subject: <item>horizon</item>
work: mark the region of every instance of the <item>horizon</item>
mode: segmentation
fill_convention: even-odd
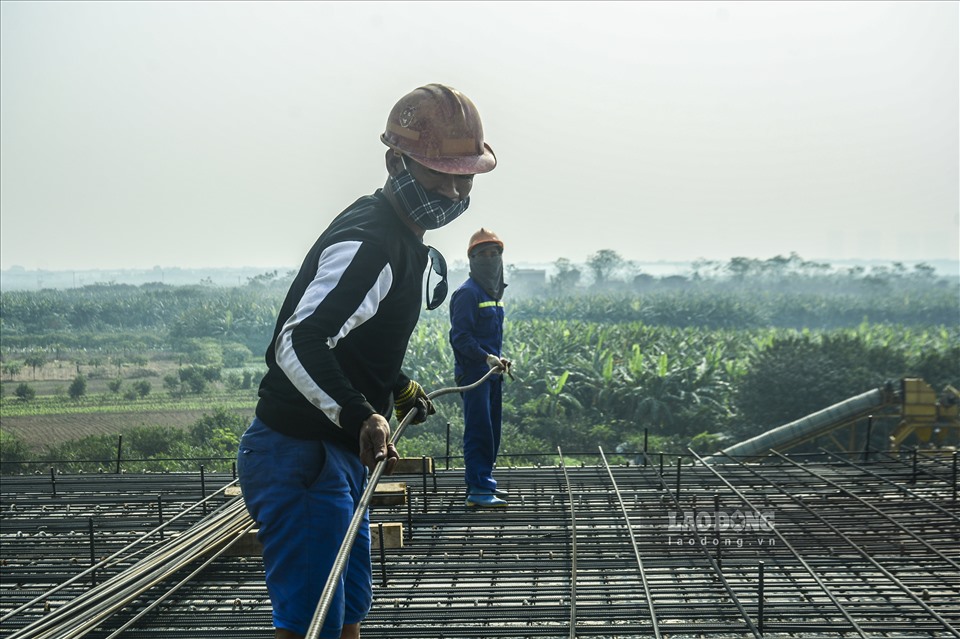
[[[277,278],[281,279],[296,272],[298,266],[290,265],[266,267],[253,265],[209,267],[155,266],[148,268],[105,268],[83,269],[29,269],[17,265],[0,270],[0,292],[77,289],[88,286],[119,284],[134,285],[157,283],[179,286],[206,284],[228,287],[246,285],[250,279],[260,275],[276,272]],[[890,267],[901,263],[910,273],[919,263],[932,267],[936,276],[947,280],[956,279],[960,284],[960,260],[829,260],[803,259],[807,262],[830,265],[832,273],[841,272],[845,269],[858,266],[873,269]],[[647,274],[657,278],[675,276],[690,276],[696,260],[662,260],[647,262],[624,259],[630,267],[629,275]],[[554,262],[505,262],[506,267],[541,270],[550,278],[554,273]],[[463,275],[468,268],[465,260],[450,260],[450,273]],[[711,260],[708,264],[726,265],[735,257],[727,260]],[[571,266],[585,268],[585,262],[571,261]],[[614,276],[612,281],[626,281]]]

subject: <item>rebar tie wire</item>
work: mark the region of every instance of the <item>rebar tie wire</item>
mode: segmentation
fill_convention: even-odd
[[[353,544],[368,508],[376,487],[384,471],[387,459],[378,462],[371,474],[331,569],[310,625],[304,639],[319,639],[319,635],[333,600],[341,576],[345,568]],[[442,388],[426,395],[429,400],[451,393],[462,393],[478,387],[494,374],[503,372],[503,366],[492,366],[488,372],[475,382],[466,386]],[[396,445],[407,426],[419,412],[419,408],[409,411],[393,433],[389,443]]]

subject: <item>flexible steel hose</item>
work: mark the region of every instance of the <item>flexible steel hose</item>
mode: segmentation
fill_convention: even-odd
[[[304,639],[318,639],[321,630],[332,602],[341,575],[345,567],[351,549],[371,500],[376,487],[384,471],[386,458],[376,465],[370,476],[332,567],[306,635]],[[494,366],[477,381],[469,385],[458,387],[450,387],[439,389],[427,395],[430,400],[451,393],[468,391],[479,386],[495,373],[503,372],[503,368]],[[407,426],[418,412],[411,409],[397,427],[391,437],[390,443],[395,445]]]

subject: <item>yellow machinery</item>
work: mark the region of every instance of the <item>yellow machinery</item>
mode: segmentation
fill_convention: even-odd
[[[897,452],[902,443],[914,434],[918,442],[914,447],[925,453],[953,452],[960,448],[960,393],[949,384],[938,399],[934,390],[923,380],[918,378],[905,378],[898,381],[890,381],[880,387],[843,401],[795,421],[767,431],[752,438],[729,447],[704,459],[707,464],[722,463],[729,457],[744,459],[758,459],[768,455],[771,450],[784,451],[847,426],[853,427],[857,422],[878,411],[886,412],[899,410],[900,421],[890,436],[890,452]]]
[[[895,453],[904,441],[912,435],[917,436],[918,448],[955,450],[960,439],[960,392],[952,386],[948,385],[938,398],[935,392],[924,380],[917,378],[906,378],[901,381],[901,420],[890,437],[890,450]]]

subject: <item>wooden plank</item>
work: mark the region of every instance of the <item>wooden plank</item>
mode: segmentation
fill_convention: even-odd
[[[382,523],[384,544],[384,548],[389,549],[403,548],[403,524],[399,522],[391,522],[389,523]],[[380,533],[379,529],[381,524],[370,523],[371,541],[371,547],[374,553],[378,552],[380,545]]]
[[[406,482],[380,482],[376,487],[370,502],[370,506],[394,506],[406,504]]]
[[[426,473],[432,475],[434,472],[434,462],[432,457],[420,458],[422,457],[411,457],[409,458],[400,458],[393,472],[393,475],[401,475],[414,474],[419,475],[423,474],[424,460],[426,463]]]

